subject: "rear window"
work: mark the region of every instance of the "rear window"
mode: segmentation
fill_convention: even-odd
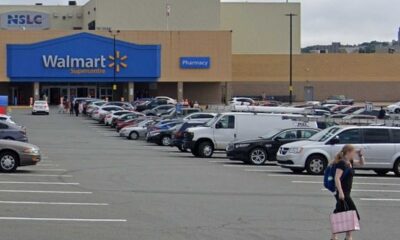
[[[364,136],[364,143],[373,143],[377,144],[382,143],[390,143],[389,130],[390,129],[365,129],[363,130]]]

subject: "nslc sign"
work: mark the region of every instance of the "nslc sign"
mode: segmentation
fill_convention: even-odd
[[[209,69],[210,67],[210,57],[181,57],[180,60],[180,67],[183,69]]]
[[[117,81],[156,81],[160,76],[161,45],[141,45],[120,41],[116,41],[116,50],[114,55],[114,44],[113,39],[87,33],[80,33],[74,35],[32,44],[23,45],[19,44],[15,45],[7,45],[7,74],[11,81],[51,81],[67,79],[70,81],[109,81],[114,78],[114,70]]]
[[[13,12],[7,12],[0,15],[0,24],[1,28],[6,29],[24,29],[22,28],[31,29],[46,29],[50,27],[49,20],[49,14],[45,13],[30,11],[15,11]]]

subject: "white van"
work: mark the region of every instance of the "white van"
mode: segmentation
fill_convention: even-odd
[[[317,128],[317,122],[313,120],[312,121],[302,120],[300,115],[286,114],[276,114],[254,113],[227,112],[227,113],[218,114],[215,118],[211,120],[204,126],[187,129],[184,136],[184,147],[189,148],[194,156],[205,157],[212,157],[214,150],[222,150],[224,151],[230,142],[240,140],[253,139],[259,137],[271,130],[278,129],[301,127]]]

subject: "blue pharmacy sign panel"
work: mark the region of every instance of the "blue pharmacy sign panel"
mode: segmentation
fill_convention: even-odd
[[[211,64],[210,57],[181,57],[180,60],[180,67],[183,69],[209,69]]]
[[[58,81],[81,82],[109,82],[113,80],[115,70],[116,81],[120,82],[129,81],[133,81],[152,82],[157,81],[160,76],[161,62],[161,45],[139,45],[118,40],[115,42],[116,48],[114,61],[114,39],[87,33],[77,34],[33,44],[11,44],[7,45],[7,74],[11,81],[29,82],[37,81],[41,82],[49,81],[54,82]]]

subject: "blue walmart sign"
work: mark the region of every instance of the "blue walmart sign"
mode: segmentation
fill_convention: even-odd
[[[209,69],[210,67],[210,57],[181,57],[180,60],[180,67],[183,69]]]
[[[113,81],[115,71],[116,81],[120,82],[129,81],[156,81],[160,77],[161,61],[161,45],[139,45],[116,40],[116,50],[114,55],[114,44],[113,39],[87,33],[80,33],[73,35],[64,37],[38,43],[23,45],[13,44],[7,45],[7,74],[11,81],[22,81],[26,82],[33,81],[52,81],[99,82]]]

